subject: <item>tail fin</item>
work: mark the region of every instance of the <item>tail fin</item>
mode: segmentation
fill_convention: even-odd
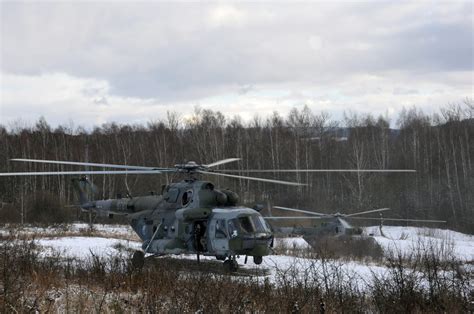
[[[94,194],[95,194],[97,190],[95,185],[94,185],[89,181],[87,177],[84,176],[84,177],[72,179],[72,183],[74,188],[78,194],[81,207],[87,209],[85,208],[90,208],[92,204],[92,198]]]

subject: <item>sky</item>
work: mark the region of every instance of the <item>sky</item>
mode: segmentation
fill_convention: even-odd
[[[336,121],[346,112],[387,116],[393,123],[401,109],[416,107],[427,113],[436,112],[441,107],[473,98],[473,5],[471,1],[383,1],[361,2],[342,1],[314,2],[194,2],[34,1],[0,1],[0,123],[6,126],[33,123],[43,116],[50,125],[80,125],[90,128],[111,122],[135,124],[165,119],[167,112],[176,112],[184,120],[192,115],[196,107],[221,111],[230,119],[237,114],[247,121],[256,116],[269,117],[275,110],[285,117],[292,108],[302,109],[306,105],[315,113],[326,112]]]

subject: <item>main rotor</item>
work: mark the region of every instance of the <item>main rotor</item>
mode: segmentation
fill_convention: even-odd
[[[310,173],[319,172],[382,172],[386,173],[391,172],[401,172],[412,173],[417,171],[409,169],[245,169],[241,170],[229,169],[213,169],[217,166],[233,162],[239,161],[241,158],[229,158],[206,164],[199,164],[194,161],[190,161],[182,164],[175,164],[174,167],[164,168],[160,167],[138,166],[84,162],[68,161],[46,160],[17,158],[10,161],[63,165],[78,166],[97,168],[102,168],[103,170],[62,171],[23,172],[16,172],[0,173],[0,176],[32,176],[55,175],[104,175],[119,174],[132,175],[174,173],[185,173],[189,175],[201,174],[241,179],[295,186],[307,186],[303,183],[263,178],[259,177],[230,174],[235,172],[244,173],[291,173],[306,172]]]
[[[175,164],[175,168],[177,172],[196,173],[194,172],[205,171],[212,171],[212,169],[211,168],[219,165],[236,161],[240,160],[240,158],[227,158],[229,159],[225,159],[209,164],[199,164],[194,161],[188,161],[187,163],[183,164]],[[171,169],[173,168],[169,168],[167,169]]]
[[[284,207],[280,206],[274,206],[273,208],[281,210],[305,214],[311,216],[276,216],[264,217],[267,219],[276,220],[301,219],[305,220],[312,219],[320,220],[318,219],[331,219],[331,218],[339,220],[350,219],[375,220],[384,221],[382,220],[391,221],[417,222],[440,223],[447,223],[443,220],[412,219],[404,218],[390,218],[382,217],[382,212],[390,210],[390,208],[382,208],[364,211],[348,214],[344,214],[339,212],[333,213],[322,213],[311,211],[293,208]],[[378,213],[376,212],[380,213],[380,217],[357,217],[359,216],[374,213]]]

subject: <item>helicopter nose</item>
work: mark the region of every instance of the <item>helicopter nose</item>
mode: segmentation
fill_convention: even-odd
[[[251,255],[257,255],[261,256],[268,255],[272,246],[273,242],[273,236],[269,235],[271,236],[264,234],[266,235],[255,235],[257,236],[251,238],[243,239],[242,244],[242,249],[247,250],[251,250]]]

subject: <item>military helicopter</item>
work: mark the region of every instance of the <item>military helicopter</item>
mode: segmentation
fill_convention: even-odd
[[[363,220],[377,220],[382,227],[384,221],[420,222],[427,223],[446,223],[446,221],[440,220],[432,220],[400,218],[388,218],[382,216],[382,212],[390,210],[390,208],[383,208],[364,211],[348,214],[344,214],[339,212],[333,213],[321,213],[307,210],[278,206],[274,206],[272,208],[287,211],[304,214],[307,216],[275,216],[265,217],[266,219],[273,220],[318,220],[322,222],[318,225],[315,224],[310,227],[296,226],[298,227],[288,227],[274,228],[285,234],[293,234],[305,236],[338,235],[358,235],[362,234],[362,229],[351,224],[348,220],[356,219]],[[380,217],[359,217],[371,213],[379,213]]]
[[[73,185],[79,194],[80,208],[84,211],[106,216],[113,215],[121,215],[127,217],[131,226],[143,242],[142,249],[133,253],[132,264],[136,267],[143,267],[145,254],[161,255],[170,254],[196,254],[199,262],[200,255],[213,256],[224,261],[224,268],[229,271],[238,270],[237,256],[245,256],[245,263],[249,255],[257,265],[262,263],[263,257],[272,253],[273,241],[273,231],[259,212],[259,208],[254,209],[238,205],[239,196],[234,192],[227,189],[218,190],[210,181],[197,180],[196,176],[201,174],[243,179],[296,186],[306,185],[294,182],[222,173],[223,171],[230,172],[234,170],[217,170],[213,167],[240,160],[240,158],[228,158],[208,164],[199,164],[192,161],[169,168],[108,164],[84,162],[26,159],[10,159],[14,161],[91,167],[110,168],[115,170],[99,170],[44,172],[22,172],[0,173],[0,176],[59,175],[77,175],[82,177],[72,179]],[[95,188],[86,176],[98,174],[161,174],[163,173],[176,173],[185,175],[185,179],[162,187],[161,195],[152,195],[102,200],[95,200],[90,197]],[[414,172],[414,170],[363,170],[359,169],[333,170],[306,169],[302,170],[244,170],[250,172],[373,172]]]

